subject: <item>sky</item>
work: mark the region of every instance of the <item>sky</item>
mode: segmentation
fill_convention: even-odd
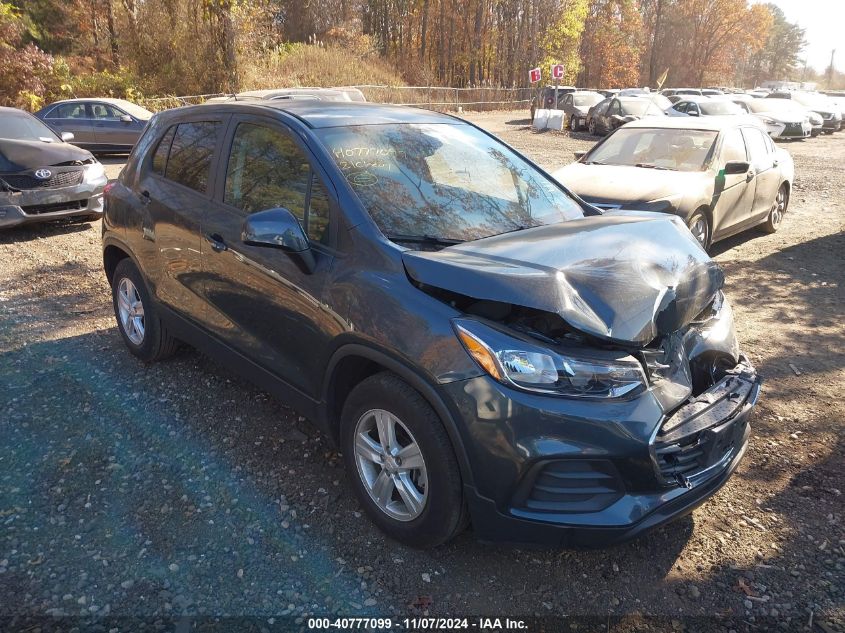
[[[834,64],[837,70],[845,70],[845,0],[767,0],[781,8],[788,20],[804,28],[807,44],[801,56],[807,60],[809,66],[823,73],[829,65],[831,50],[836,49]],[[766,0],[754,0],[762,3]]]

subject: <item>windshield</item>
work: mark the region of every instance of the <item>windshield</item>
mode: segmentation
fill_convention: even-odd
[[[699,106],[702,112],[706,115],[732,115],[741,114],[745,111],[741,107],[731,101],[713,100],[714,101],[703,102],[699,102]]]
[[[58,136],[49,128],[36,118],[24,112],[0,113],[0,138],[30,141],[50,141],[55,142],[60,140]]]
[[[557,223],[584,216],[582,208],[548,177],[495,139],[468,125],[456,124],[391,124],[387,125],[365,125],[319,129],[316,133],[333,157],[340,170],[380,229],[388,238],[425,237],[440,240],[468,241],[535,226]]]
[[[757,99],[747,102],[748,105],[752,112],[756,113],[775,112],[803,112],[804,108],[798,104],[790,100],[770,98],[764,99]]]
[[[598,93],[587,95],[574,95],[574,105],[582,107],[590,107],[603,100],[605,97]]]
[[[115,104],[129,114],[139,120],[148,121],[153,115],[153,113],[146,109],[131,102],[123,100],[117,100]]]
[[[651,102],[649,99],[643,98],[637,98],[621,102],[622,109],[627,114],[640,116],[651,115],[659,115],[664,114],[660,107]]]
[[[648,128],[626,128],[622,127],[609,137],[586,156],[584,162],[589,164],[621,165],[682,171],[701,171],[708,158],[717,136],[717,132],[701,130]]]

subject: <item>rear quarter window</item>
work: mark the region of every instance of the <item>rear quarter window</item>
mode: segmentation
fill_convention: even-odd
[[[169,154],[173,138],[175,134],[176,126],[171,126],[165,133],[157,145],[153,155],[152,166],[152,171],[157,174],[164,176],[167,163],[168,154]]]

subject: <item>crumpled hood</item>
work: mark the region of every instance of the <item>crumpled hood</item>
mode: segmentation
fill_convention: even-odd
[[[0,158],[6,160],[0,160],[0,171],[14,172],[45,167],[71,161],[85,161],[90,159],[94,156],[88,151],[64,142],[55,142],[29,141],[9,139],[0,139]]]
[[[648,202],[691,190],[698,191],[701,187],[702,178],[708,178],[706,172],[685,172],[616,165],[591,165],[575,162],[551,173],[553,177],[573,192],[588,201],[610,201],[624,204],[630,202]]]
[[[618,343],[642,346],[662,335],[673,332],[687,324],[708,305],[724,282],[722,271],[701,248],[678,217],[664,214],[623,211],[509,233],[446,248],[436,252],[406,251],[402,255],[407,274],[416,282],[478,299],[504,302],[557,314],[572,327],[584,333]]]

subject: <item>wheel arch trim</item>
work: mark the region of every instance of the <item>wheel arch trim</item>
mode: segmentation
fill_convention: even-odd
[[[352,357],[357,357],[375,363],[394,373],[419,392],[435,411],[443,424],[451,441],[458,463],[464,485],[474,486],[468,455],[454,415],[436,389],[420,372],[388,352],[365,344],[351,342],[343,345],[332,354],[325,371],[321,393],[321,406],[325,427],[336,436],[340,420],[333,420],[329,404],[331,400],[331,389],[337,368],[342,360]]]

